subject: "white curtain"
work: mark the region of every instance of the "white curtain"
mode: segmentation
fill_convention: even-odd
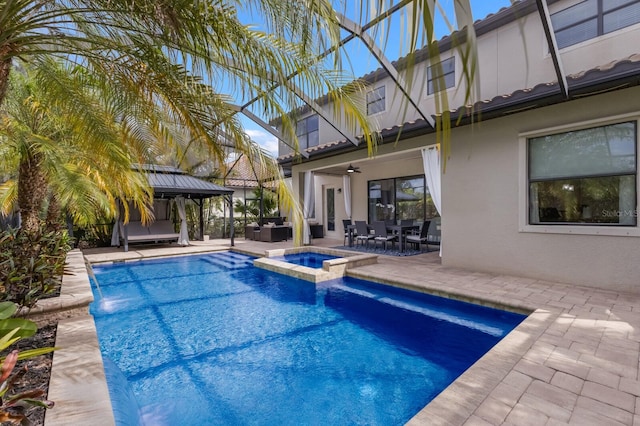
[[[179,237],[178,244],[185,246],[189,245],[188,230],[186,218],[185,200],[183,196],[178,196],[175,200],[177,207],[178,213],[181,220]]]
[[[351,191],[351,185],[350,181],[352,176],[347,175],[343,175],[343,190],[345,210],[348,219],[351,220],[352,218]]]
[[[117,209],[115,219],[114,225],[112,231],[111,246],[114,247],[119,246],[120,235],[121,233],[121,228],[122,226],[120,220],[120,205],[119,201],[116,201],[117,205],[116,204]]]
[[[436,148],[425,148],[421,150],[423,162],[424,172],[428,189],[438,213],[442,216],[441,199],[441,180],[440,157],[439,150]]]
[[[314,191],[313,172],[307,171],[304,176],[304,189],[303,230],[303,244],[306,245],[310,244],[310,229],[308,221],[314,208]]]
[[[118,217],[116,217],[115,223],[114,223],[112,231],[111,244],[112,248],[119,245],[120,233],[120,221]]]
[[[441,179],[440,156],[438,148],[423,148],[421,151],[422,155],[424,171],[427,185],[434,204],[438,212],[442,217],[441,194]],[[442,256],[442,241],[440,247],[440,256]]]

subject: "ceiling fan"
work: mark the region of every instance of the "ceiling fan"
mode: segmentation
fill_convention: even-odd
[[[350,164],[347,169],[346,168],[347,173],[361,173],[360,168],[361,167],[354,167],[354,166]]]

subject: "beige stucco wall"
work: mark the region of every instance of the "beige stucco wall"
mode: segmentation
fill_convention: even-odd
[[[519,134],[559,126],[564,126],[632,113],[640,114],[640,87],[535,110],[453,131],[452,152],[443,181],[443,265],[510,274],[549,280],[622,290],[640,291],[640,238],[637,227],[626,232],[636,236],[575,235],[588,227],[568,227],[567,233],[522,232],[523,226],[519,221],[523,208],[520,197],[526,193],[525,166],[522,160]]]
[[[524,232],[520,218],[526,208],[520,200],[526,192],[526,170],[521,151],[523,133],[579,124],[586,126],[599,120],[620,116],[640,118],[640,88],[633,88],[478,123],[474,125],[452,129],[452,151],[442,183],[443,217],[443,265],[605,288],[638,292],[640,281],[640,228],[624,228],[621,236],[576,234],[593,227],[569,227],[566,233],[542,232],[546,228],[538,228],[541,232]],[[314,161],[294,167],[295,173],[306,170],[320,170],[333,165],[353,163],[360,166],[362,173],[352,174],[352,218],[367,220],[367,182],[371,180],[422,174],[422,163],[419,148],[435,143],[435,135],[425,135],[395,144],[382,145],[373,159],[368,159],[364,150]],[[316,176],[316,218],[322,218],[322,189],[327,186],[342,187],[341,177],[320,175]],[[340,238],[341,220],[346,217],[342,195],[336,193],[336,237]],[[302,192],[298,182],[293,182],[296,188],[302,199]]]
[[[385,160],[378,158],[375,166],[367,166],[367,162],[361,162],[363,172],[351,175],[352,195],[352,220],[367,220],[368,215],[367,196],[367,185],[369,180],[373,180],[415,175],[423,173],[420,153],[416,151],[414,160],[398,160],[391,157]],[[319,169],[314,177],[315,205],[315,220],[324,225],[325,234],[328,238],[343,239],[342,219],[348,219],[345,208],[344,192],[338,193],[338,189],[343,190],[343,183],[342,176],[325,175]],[[330,187],[335,189],[335,213],[336,229],[332,232],[327,230],[325,200],[326,189]],[[297,182],[299,199],[303,200],[302,182]]]
[[[633,88],[512,115],[452,130],[452,152],[443,181],[442,193],[443,211],[443,264],[447,265],[620,290],[640,291],[640,228],[617,228],[615,232],[589,227],[550,228],[523,226],[523,213],[526,209],[526,159],[523,155],[523,142],[528,132],[542,132],[557,126],[589,125],[595,121],[627,114],[640,114],[640,88]],[[480,99],[486,99],[557,80],[537,11],[478,39],[480,75]],[[352,175],[352,218],[367,219],[367,181],[423,173],[419,148],[435,143],[435,135],[426,135],[380,147],[374,160],[369,160],[364,149],[293,166],[294,177],[306,170],[322,170],[328,167],[354,164],[361,167],[362,173]],[[619,31],[563,49],[561,59],[565,73],[572,74],[624,59],[637,51],[637,41],[640,37],[640,23]],[[386,84],[387,111],[375,118],[380,127],[389,127],[417,118],[416,112],[409,109],[399,118],[400,96],[393,94],[393,86],[388,78],[375,85]],[[412,93],[426,112],[434,112],[433,97],[426,96],[422,82],[427,63],[417,65]],[[322,218],[322,193],[326,185],[343,186],[339,177],[316,178],[316,217]],[[338,231],[342,219],[346,217],[344,202],[337,197],[336,220]],[[461,103],[462,87],[448,91],[452,107]],[[580,0],[567,0],[552,4],[551,14]],[[321,128],[321,142],[343,139]],[[302,198],[301,183],[294,180],[294,186]],[[459,57],[456,61],[456,76],[461,69]]]

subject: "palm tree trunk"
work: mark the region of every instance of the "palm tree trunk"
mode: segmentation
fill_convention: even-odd
[[[0,61],[0,106],[4,101],[6,95],[9,83],[9,78],[12,67],[12,60],[10,57]],[[0,53],[0,57],[4,57],[3,52],[1,48]]]
[[[43,202],[47,192],[47,181],[44,173],[42,169],[42,158],[41,154],[35,153],[30,153],[21,159],[18,178],[18,205],[21,216],[22,226],[22,231],[28,235],[34,237],[40,234],[40,224],[39,215],[41,211]]]
[[[49,203],[47,211],[46,220],[46,230],[56,232],[61,230],[63,225],[62,220],[62,212],[60,204],[55,194],[51,194],[49,198]]]

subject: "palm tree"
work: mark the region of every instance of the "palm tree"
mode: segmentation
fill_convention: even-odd
[[[222,135],[239,151],[248,154],[279,175],[277,164],[269,160],[245,137],[235,109],[218,84],[222,82],[234,91],[256,100],[255,106],[271,117],[281,116],[285,131],[295,139],[295,119],[286,114],[301,103],[288,81],[293,74],[311,99],[326,93],[345,108],[341,114],[336,107],[335,116],[354,128],[360,127],[369,146],[373,146],[375,136],[363,112],[357,84],[346,85],[345,76],[333,70],[326,70],[316,58],[321,46],[337,41],[339,32],[334,11],[329,1],[268,0],[203,2],[190,0],[175,0],[171,2],[115,0],[93,1],[71,0],[57,2],[16,0],[0,4],[0,26],[3,36],[0,42],[0,104],[4,102],[9,86],[9,77],[16,63],[41,64],[54,57],[68,64],[65,68],[79,67],[95,87],[110,88],[117,93],[116,100],[129,107],[119,111],[115,120],[121,122],[129,144],[141,143],[143,136],[165,137],[168,126],[180,126],[194,143],[206,146],[214,159],[224,160],[225,150],[220,142]],[[40,74],[38,83],[54,107],[85,121],[91,118],[76,97],[80,93],[71,91],[52,75]],[[19,194],[43,187],[40,175],[27,169],[39,166],[43,160],[37,152],[31,152],[20,163],[23,177],[30,180],[19,185]],[[240,23],[236,9],[259,13],[270,33],[260,32]],[[25,197],[17,194],[21,212],[37,209]],[[292,198],[287,188],[283,184],[278,189],[284,201]],[[130,121],[143,124],[150,134],[142,135],[135,124],[128,128]],[[142,162],[154,158],[152,149],[136,160]],[[35,191],[32,198],[41,202],[42,193]],[[162,120],[158,111],[165,113]]]
[[[145,179],[131,167],[130,157],[136,157],[135,144],[130,144],[121,123],[113,120],[113,108],[107,101],[107,93],[94,91],[81,74],[68,72],[57,61],[42,61],[37,70],[25,68],[12,75],[9,94],[0,111],[3,117],[0,132],[4,140],[0,168],[10,176],[0,187],[0,207],[5,214],[17,203],[22,211],[22,227],[26,233],[36,236],[39,232],[44,207],[48,206],[48,223],[55,225],[62,207],[78,224],[92,223],[100,214],[115,215],[115,199],[130,199],[148,216],[152,197]],[[79,116],[55,106],[56,102],[40,82],[41,75],[53,76],[75,95],[74,103],[84,109],[84,115]]]
[[[278,209],[278,204],[276,196],[271,192],[258,188],[253,190],[252,199],[247,201],[246,203],[241,200],[236,200],[234,204],[234,211],[244,216],[246,215],[254,219],[260,218],[261,214],[266,217],[270,217],[275,215]]]

